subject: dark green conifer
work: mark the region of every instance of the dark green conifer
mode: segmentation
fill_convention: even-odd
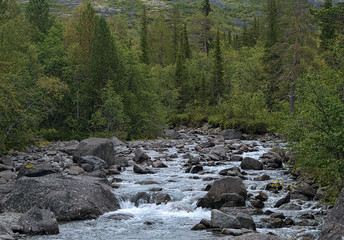
[[[141,54],[141,62],[147,64],[149,64],[148,45],[148,37],[147,18],[147,14],[146,7],[144,4],[141,19],[141,36],[140,40]]]
[[[202,12],[205,17],[207,17],[212,10],[211,11],[211,6],[209,2],[209,0],[204,0],[203,4],[202,5]]]

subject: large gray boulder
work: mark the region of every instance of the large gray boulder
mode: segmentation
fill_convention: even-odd
[[[90,138],[82,140],[76,148],[73,155],[80,158],[82,156],[92,155],[98,157],[102,159],[109,165],[119,164],[121,163],[117,161],[116,154],[116,147],[124,146],[125,144],[117,138],[113,137],[114,138]]]
[[[240,167],[243,169],[248,170],[261,170],[263,169],[263,165],[260,161],[253,158],[247,157],[245,157],[241,163]]]
[[[59,233],[59,229],[57,221],[55,217],[54,213],[47,209],[43,209],[39,208],[36,206],[34,206],[19,219],[19,223],[23,228],[23,233],[33,235],[44,235],[57,234]]]
[[[245,186],[241,179],[236,177],[226,177],[219,179],[214,181],[214,182],[208,193],[202,198],[198,201],[198,207],[212,208],[216,208],[217,209],[221,207],[218,203],[220,202],[227,203],[223,200],[228,199],[228,201],[233,201],[233,198],[229,198],[228,192],[229,193],[235,193],[242,197],[245,201],[247,197],[247,191]]]
[[[336,204],[328,215],[325,223],[322,228],[319,240],[342,240],[344,235],[344,217],[343,219],[344,211],[344,190],[338,195],[338,200]]]
[[[97,170],[108,169],[108,165],[105,161],[98,157],[94,156],[83,156],[78,159],[78,163],[77,164],[87,172],[91,172]]]
[[[20,178],[24,176],[29,177],[38,177],[56,173],[57,173],[61,170],[57,167],[53,166],[49,163],[43,163],[45,164],[41,164],[33,165],[29,167],[24,167],[20,169],[18,173],[17,178]]]
[[[226,129],[228,130],[224,130],[221,132],[222,136],[226,139],[225,140],[237,139],[241,139],[242,138],[242,134],[239,130],[233,129]]]
[[[16,181],[10,193],[6,195],[3,201],[3,208],[8,211],[19,212],[23,213],[35,206],[48,209],[54,213],[58,221],[65,221],[89,219],[93,219],[106,212],[113,211],[119,209],[119,203],[112,191],[111,187],[107,184],[107,180],[93,177],[83,176],[63,176],[59,174],[52,174],[41,177],[32,178],[26,177],[22,177]]]

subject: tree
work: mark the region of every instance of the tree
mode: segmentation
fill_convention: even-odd
[[[211,96],[211,100],[212,104],[217,104],[219,101],[221,97],[223,97],[224,93],[224,89],[223,76],[224,75],[223,68],[223,61],[221,49],[220,38],[219,29],[217,29],[217,30],[214,42],[214,64],[212,72],[213,77],[212,78],[212,85],[211,87],[212,91]]]
[[[101,99],[100,92],[106,84],[106,80],[114,80],[115,76],[119,69],[119,62],[118,55],[115,43],[104,17],[99,17],[95,27],[94,34],[94,39],[91,46],[91,72],[92,84],[90,84],[88,89],[90,90],[88,94],[95,93],[95,99],[97,99],[100,107],[102,103],[101,104]]]
[[[208,17],[209,13],[213,10],[211,10],[211,6],[209,2],[209,0],[204,0],[203,4],[202,5],[202,12],[205,17]]]
[[[141,34],[140,38],[141,56],[141,62],[147,64],[149,64],[148,45],[148,35],[147,16],[147,12],[146,7],[144,4],[141,18]]]
[[[181,38],[181,47],[184,58],[189,59],[191,58],[191,51],[189,43],[189,37],[186,24],[184,24],[183,30]]]
[[[174,62],[176,61],[178,49],[178,45],[180,36],[180,21],[181,23],[180,16],[180,11],[177,5],[173,5],[172,12],[172,17],[171,15],[172,20],[173,38],[173,40],[172,40],[174,52],[173,53],[174,58]]]
[[[48,3],[44,0],[29,0],[25,13],[28,20],[33,26],[36,26],[41,33],[46,34],[48,30],[52,25],[53,23],[53,19],[50,15],[49,12],[50,8]]]

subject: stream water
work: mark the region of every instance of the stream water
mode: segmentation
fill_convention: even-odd
[[[210,220],[211,210],[196,207],[197,200],[207,193],[204,189],[212,180],[220,177],[219,172],[223,169],[236,166],[240,166],[240,162],[226,161],[224,165],[210,166],[204,166],[204,174],[197,174],[185,173],[185,163],[189,160],[182,157],[187,153],[197,157],[198,153],[194,147],[201,142],[207,141],[208,136],[198,135],[186,135],[183,140],[170,140],[160,139],[152,141],[136,141],[129,144],[129,148],[143,148],[152,160],[159,158],[169,167],[157,169],[157,173],[142,175],[133,173],[132,167],[128,167],[125,171],[115,177],[124,180],[114,192],[119,199],[121,208],[115,212],[107,213],[94,220],[71,222],[60,225],[60,234],[48,236],[35,236],[30,239],[104,239],[148,239],[153,240],[168,239],[179,240],[202,239],[228,239],[231,237],[207,231],[191,231],[190,229],[204,218]],[[246,171],[248,180],[244,181],[249,193],[255,194],[256,192],[264,190],[266,184],[277,180],[287,185],[294,185],[295,183],[289,175],[280,170],[263,170],[261,171]],[[270,210],[281,212],[295,220],[304,213],[314,214],[319,222],[322,223],[321,208],[318,202],[309,201],[293,200],[302,207],[302,210],[279,210],[272,208],[277,200],[286,195],[283,191],[277,194],[265,191],[269,197],[262,211]],[[319,226],[312,227],[308,226],[295,226],[277,229],[265,228],[259,220],[267,215],[254,215],[253,218],[257,225],[257,231],[264,233],[272,232],[287,239],[302,239],[302,235],[309,234],[316,235],[319,230]],[[139,192],[148,192],[153,188],[162,188],[161,193],[169,194],[171,201],[160,205],[142,202],[137,206],[129,200]],[[256,151],[244,153],[243,157],[249,156],[257,159],[264,153],[269,151],[276,143],[253,141],[241,141],[249,145],[255,146]],[[115,213],[129,214],[133,218],[126,220],[114,220],[107,217]],[[259,182],[252,179],[264,173],[270,175],[272,180]],[[167,158],[172,155],[176,155],[176,158]],[[229,140],[220,144],[227,144]],[[148,180],[151,184],[147,185]]]

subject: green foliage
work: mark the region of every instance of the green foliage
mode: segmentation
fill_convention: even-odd
[[[28,20],[32,25],[38,29],[40,33],[46,34],[53,22],[53,17],[52,19],[49,13],[50,8],[48,2],[45,0],[29,0],[28,4],[27,4],[25,13]]]
[[[343,153],[344,147],[344,126],[343,122],[344,112],[344,106],[342,89],[344,84],[344,80],[341,73],[336,73],[335,71],[324,68],[318,73],[308,75],[301,79],[298,85],[298,102],[296,108],[297,113],[291,118],[290,125],[287,126],[286,133],[288,135],[292,149],[297,153],[297,166],[301,166],[314,177],[323,185],[334,191],[338,191],[343,187],[344,173],[344,157]]]

